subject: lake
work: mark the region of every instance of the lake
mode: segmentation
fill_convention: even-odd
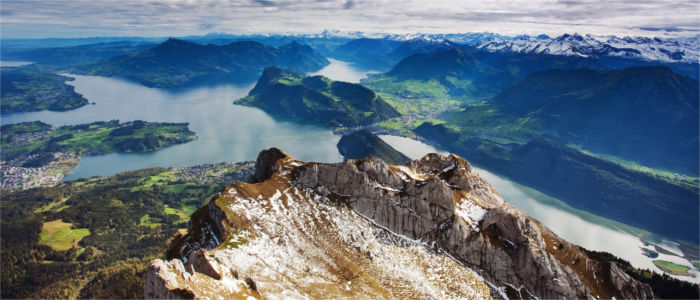
[[[91,76],[67,75],[76,79],[67,83],[75,86],[76,91],[95,104],[66,112],[54,112],[46,111],[5,115],[2,119],[2,124],[38,120],[55,125],[77,124],[116,119],[123,121],[140,120],[170,122],[187,122],[199,138],[195,141],[145,153],[117,153],[100,156],[84,157],[72,174],[66,175],[66,180],[97,175],[110,175],[117,172],[156,166],[182,166],[224,161],[244,161],[255,160],[260,150],[270,147],[278,147],[298,159],[328,162],[343,161],[335,146],[340,137],[333,134],[331,130],[315,125],[275,120],[260,109],[232,104],[234,100],[246,96],[252,85],[237,86],[227,85],[179,90],[165,90],[145,87],[139,84],[119,79]]]
[[[75,170],[64,179],[68,180],[98,175],[107,176],[118,172],[157,166],[184,166],[225,161],[246,161],[255,160],[260,150],[276,146],[298,159],[306,161],[337,162],[343,160],[335,146],[340,138],[330,130],[316,125],[277,120],[259,109],[231,104],[235,100],[245,96],[254,85],[226,85],[166,90],[147,87],[122,79],[65,74],[76,79],[67,83],[94,104],[66,112],[52,112],[48,111],[3,115],[1,123],[6,124],[38,120],[55,125],[78,124],[116,119],[123,121],[137,120],[190,123],[190,129],[200,137],[196,141],[146,153],[118,153],[100,156],[84,157]],[[645,231],[575,209],[558,200],[532,190],[482,169],[477,169],[479,174],[490,182],[504,199],[539,220],[563,238],[592,250],[606,251],[629,261],[636,267],[655,269],[650,259],[641,254],[639,235],[656,242],[668,249],[680,253],[675,245]],[[354,69],[348,63],[330,59],[330,65],[315,73],[337,80],[359,82],[368,72]],[[418,158],[429,152],[444,152],[418,141],[402,137],[390,136],[380,136],[388,143],[411,158]],[[687,261],[673,256],[661,254],[659,258],[690,266]],[[700,277],[694,277],[691,281],[700,282]],[[689,280],[686,276],[677,278]]]

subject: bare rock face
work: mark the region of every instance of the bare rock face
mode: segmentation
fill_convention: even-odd
[[[334,164],[298,162],[275,148],[261,152],[256,165],[256,184],[235,183],[193,215],[187,234],[176,237],[167,253],[168,262],[156,260],[149,270],[145,290],[146,297],[174,297],[181,294],[202,297],[218,295],[228,299],[242,296],[294,298],[488,298],[492,296],[499,298],[653,298],[650,287],[631,278],[614,264],[589,257],[585,250],[562,240],[538,222],[504,201],[485,180],[479,177],[468,162],[454,155],[446,156],[431,154],[402,166],[393,166],[372,158]]]

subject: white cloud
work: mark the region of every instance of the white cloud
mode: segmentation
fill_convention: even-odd
[[[465,32],[486,31],[512,35],[545,33],[554,35],[569,32],[600,34],[635,35],[687,34],[700,31],[700,4],[697,0],[677,1],[622,0],[600,1],[579,0],[483,1],[399,1],[385,0],[373,1],[351,0],[164,0],[157,1],[125,0],[88,0],[66,1],[6,0],[0,6],[1,37],[97,36],[179,36],[213,31],[238,33],[320,32],[325,29],[332,30],[405,33],[410,32]]]

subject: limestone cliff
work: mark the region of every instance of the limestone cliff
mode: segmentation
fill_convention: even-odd
[[[431,154],[402,166],[388,165],[378,159],[351,160],[344,163],[331,164],[296,161],[280,150],[272,148],[261,152],[256,165],[255,183],[235,183],[194,214],[186,234],[177,236],[167,253],[167,261],[155,260],[147,272],[145,298],[208,298],[216,295],[226,298],[385,298],[580,298],[651,298],[653,294],[648,286],[632,279],[614,265],[589,257],[583,249],[562,240],[538,222],[504,201],[485,180],[479,177],[467,161],[454,155],[446,156]]]

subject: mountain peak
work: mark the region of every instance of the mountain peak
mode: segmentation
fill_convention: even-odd
[[[373,158],[334,164],[296,161],[278,149],[268,149],[261,155],[265,165],[274,165],[264,181],[252,184],[236,183],[226,188],[206,205],[193,214],[187,233],[176,236],[167,252],[168,261],[155,260],[148,269],[144,291],[147,298],[160,298],[179,293],[193,297],[216,294],[225,298],[262,295],[273,298],[297,295],[313,298],[363,297],[376,298],[487,298],[497,293],[546,298],[649,298],[653,296],[649,287],[631,278],[618,268],[559,238],[539,223],[505,202],[494,190],[466,161],[455,155],[430,154],[402,166],[387,165],[381,160]],[[275,272],[268,271],[272,264]]]

